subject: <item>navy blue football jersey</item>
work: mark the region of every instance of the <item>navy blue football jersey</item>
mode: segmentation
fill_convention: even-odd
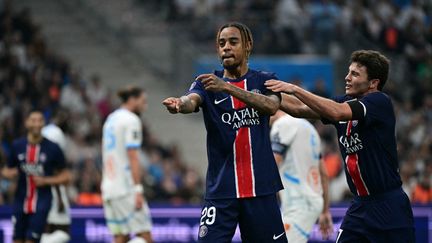
[[[10,156],[8,160],[7,166],[11,168],[13,167],[17,167],[19,172],[18,179],[18,183],[15,195],[14,207],[14,211],[22,211],[29,214],[35,213],[39,210],[46,210],[50,208],[52,196],[51,193],[51,187],[49,186],[36,187],[33,176],[53,176],[56,170],[61,170],[66,167],[64,156],[58,145],[45,138],[38,144],[29,144],[26,138],[20,138],[22,139],[15,140],[12,146]]]
[[[201,106],[207,133],[207,143],[208,165],[206,184],[206,199],[239,198],[245,198],[271,194],[283,189],[282,185],[271,147],[270,137],[269,116],[263,114],[234,97],[224,92],[218,92],[206,91],[200,81],[194,81],[188,93],[195,93],[201,96],[202,102]],[[224,78],[225,81],[240,88],[251,92],[263,94],[270,92],[264,85],[264,81],[277,78],[274,74],[253,70],[249,70],[243,77],[233,80]],[[223,78],[223,71],[215,71],[216,76]]]
[[[385,94],[381,92],[373,92],[357,100],[363,108],[363,116],[360,120],[341,121],[333,123],[337,130],[339,145],[342,156],[345,163],[345,169],[347,181],[350,189],[353,194],[359,196],[364,196],[378,194],[394,189],[399,188],[402,184],[399,173],[396,145],[395,128],[395,116],[393,106],[389,97]],[[355,99],[349,96],[346,95],[333,98],[335,101],[341,103]],[[323,119],[324,124],[330,122]]]

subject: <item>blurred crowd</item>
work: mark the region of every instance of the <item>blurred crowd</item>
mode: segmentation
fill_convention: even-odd
[[[251,27],[255,41],[254,54],[315,54],[328,56],[345,71],[347,64],[347,54],[356,49],[375,49],[384,52],[393,61],[390,78],[384,90],[392,97],[397,117],[397,135],[400,170],[404,188],[414,203],[432,203],[432,2],[425,0],[252,0],[239,1],[217,0],[146,0],[144,6],[153,8],[169,24],[175,26],[184,34],[189,34],[193,45],[202,46],[214,55],[214,33],[221,24],[231,20],[241,21]],[[4,6],[0,6],[0,161],[4,166],[12,140],[25,134],[22,117],[35,107],[43,110],[48,122],[59,110],[64,114],[61,126],[67,137],[66,157],[74,174],[74,182],[69,188],[72,203],[83,205],[98,205],[101,201],[99,187],[101,176],[101,159],[100,148],[102,123],[108,114],[119,105],[117,100],[96,74],[88,80],[82,77],[81,72],[71,63],[48,46],[39,26],[32,21],[31,13],[27,8],[14,13],[6,0]],[[144,140],[142,147],[143,182],[147,199],[151,202],[191,203],[200,202],[203,191],[203,180],[194,169],[186,166],[176,145],[163,145],[151,132],[148,125],[143,122]],[[335,132],[330,126],[325,126],[320,122],[314,122],[324,142],[323,155],[331,181],[331,202],[339,202],[350,199]],[[10,203],[15,183],[0,179],[0,204]],[[333,92],[322,90],[313,90],[323,96]],[[342,81],[337,81],[335,86],[343,86]]]
[[[254,54],[308,54],[329,56],[339,68],[341,78],[346,71],[348,54],[357,49],[373,49],[381,51],[392,60],[390,79],[384,91],[392,97],[397,117],[397,135],[400,172],[404,183],[403,187],[410,197],[413,203],[432,203],[432,2],[425,0],[255,0],[239,1],[217,0],[173,0],[155,1],[148,5],[163,16],[166,22],[177,26],[181,33],[189,34],[193,46],[201,46],[210,53],[214,53],[215,34],[218,27],[228,21],[240,21],[251,27],[254,37]],[[333,129],[316,121],[316,125],[325,143],[324,157],[331,180],[331,198],[333,202],[344,201],[350,197],[343,172],[342,162],[338,150],[338,142]],[[321,95],[331,93],[321,89],[316,91]],[[335,86],[343,87],[343,80],[335,82]],[[301,80],[286,80],[301,84]]]
[[[5,166],[12,141],[17,138],[25,135],[24,118],[32,109],[42,110],[48,123],[55,115],[58,124],[66,135],[66,144],[65,155],[68,163],[73,173],[73,182],[68,188],[69,193],[72,204],[85,205],[101,205],[100,193],[101,171],[101,136],[102,124],[109,113],[119,105],[119,101],[105,85],[98,75],[94,75],[88,80],[82,77],[80,70],[74,68],[73,64],[50,48],[41,32],[41,27],[34,22],[29,9],[14,11],[11,6],[9,1],[3,1],[4,5],[0,7],[0,165]],[[202,181],[195,170],[187,166],[183,160],[180,153],[175,145],[165,145],[160,143],[149,130],[149,126],[143,122],[143,139],[141,160],[143,171],[143,182],[147,199],[152,202],[195,203],[201,200],[203,186]],[[0,205],[11,203],[16,183],[0,178]]]

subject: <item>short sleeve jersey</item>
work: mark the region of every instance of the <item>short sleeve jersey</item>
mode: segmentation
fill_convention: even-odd
[[[120,108],[109,115],[103,126],[102,153],[103,161],[102,186],[101,184],[102,195],[104,199],[109,199],[123,196],[129,193],[132,193],[133,187],[133,180],[130,167],[130,162],[127,155],[127,150],[140,148],[142,141],[142,131],[140,119],[136,114],[126,109]]]
[[[240,100],[223,92],[206,91],[200,81],[194,81],[188,93],[197,93],[202,99],[201,107],[207,132],[207,143],[208,165],[206,184],[206,199],[241,198],[253,197],[275,193],[283,188],[271,148],[270,137],[269,116],[262,113],[246,104]],[[264,94],[269,92],[263,83],[267,80],[276,78],[273,74],[253,70],[249,70],[244,76],[234,80],[223,78],[227,82],[249,92]],[[216,71],[216,75],[222,79],[224,72]]]
[[[321,143],[319,135],[311,123],[304,119],[295,118],[289,115],[284,115],[274,122],[271,129],[271,137],[273,152],[279,154],[283,157],[283,162],[279,165],[279,169],[285,189],[290,192],[282,195],[302,195],[303,197],[322,198],[322,188],[319,170],[319,164],[321,152]],[[293,202],[292,198],[287,198],[283,201],[288,201]]]
[[[30,144],[26,138],[22,138],[14,141],[7,166],[11,168],[18,168],[19,173],[14,205],[14,210],[30,214],[43,210],[49,210],[51,206],[52,195],[50,186],[37,187],[34,180],[34,176],[53,176],[56,172],[66,168],[65,159],[63,153],[58,145],[45,138],[38,144]]]
[[[364,196],[378,194],[400,187],[402,183],[399,174],[395,132],[395,116],[392,103],[389,97],[385,94],[381,92],[375,92],[366,95],[359,99],[355,99],[349,96],[343,96],[335,97],[334,100],[339,103],[348,102],[358,102],[364,110],[360,120],[341,121],[333,123],[337,130],[338,138],[340,149],[345,165],[345,170],[348,184],[352,193],[359,196]],[[323,119],[324,124],[330,122]]]

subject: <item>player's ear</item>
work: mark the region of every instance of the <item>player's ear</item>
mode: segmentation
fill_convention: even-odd
[[[246,52],[248,57],[250,56],[252,48],[252,46],[250,42],[248,42],[245,47]]]
[[[249,40],[246,45],[246,49],[248,53],[250,53],[252,49],[252,44]]]
[[[378,79],[372,79],[370,82],[369,88],[370,87],[372,89],[378,89],[378,84],[379,86],[380,80]]]

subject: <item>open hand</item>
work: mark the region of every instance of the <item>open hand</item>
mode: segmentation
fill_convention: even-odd
[[[272,80],[268,80],[265,82],[265,86],[269,89],[274,92],[283,92],[289,94],[293,94],[296,86],[290,83],[285,82],[283,81],[271,79]]]
[[[320,214],[319,219],[319,230],[320,230],[324,240],[325,240],[329,239],[333,232],[333,225],[332,218],[330,212],[324,212]]]

